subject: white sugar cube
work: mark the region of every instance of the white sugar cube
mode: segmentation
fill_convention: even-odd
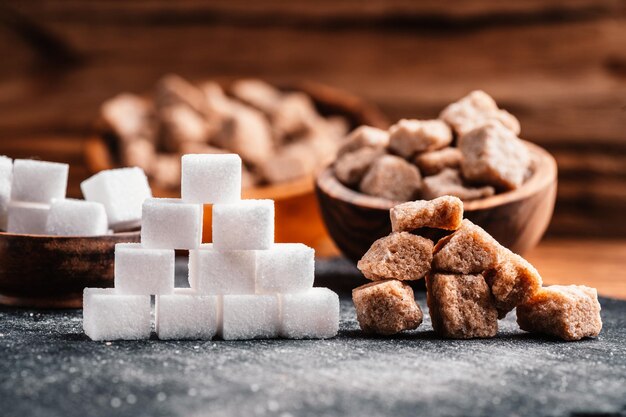
[[[5,156],[0,156],[0,230],[7,230],[8,206],[11,195],[11,187],[13,163],[12,159]]]
[[[26,234],[45,234],[48,215],[50,208],[48,204],[33,203],[14,201],[10,201],[8,207],[8,218],[7,231],[11,233]]]
[[[189,285],[200,294],[254,294],[255,290],[256,260],[257,251],[230,251],[222,252],[215,250],[213,244],[202,244],[198,250],[191,250],[189,254]]]
[[[151,308],[150,295],[123,295],[116,293],[116,289],[85,288],[83,295],[83,327],[85,334],[93,340],[126,340],[149,339],[151,331]]]
[[[280,334],[282,337],[295,339],[310,338],[330,338],[335,336],[338,332],[340,307],[338,295],[332,291],[326,288],[312,288],[305,292],[290,294],[280,294],[281,310],[281,321]]]
[[[314,249],[300,243],[280,243],[274,245],[268,250],[258,251],[257,260],[257,272],[256,291],[259,293],[290,293],[303,291],[312,288],[314,280]]]
[[[242,166],[241,158],[236,154],[187,154],[182,157],[182,170],[181,193],[182,199],[187,202],[205,204],[225,203],[238,201],[241,197],[241,188]]]
[[[170,249],[193,249],[198,248],[202,241],[203,206],[199,204],[184,203],[181,199],[152,198],[144,200],[142,211],[141,242],[144,247]]]
[[[221,336],[226,340],[243,340],[259,338],[273,338],[278,336],[280,326],[279,301],[277,295],[224,295],[222,301],[222,319]]]
[[[49,203],[54,199],[65,199],[68,178],[69,164],[33,160],[15,159],[13,166],[13,174],[11,190],[11,199],[19,201],[42,203]]]
[[[150,249],[142,247],[140,243],[119,243],[115,245],[114,284],[117,291],[122,294],[152,295],[165,294],[170,294],[174,293],[175,273],[175,251],[171,249]]]
[[[93,236],[106,235],[108,231],[108,225],[106,213],[104,207],[101,203],[70,199],[64,199],[60,200],[55,200],[51,203],[46,225],[46,234],[62,236]]]
[[[212,220],[213,242],[216,250],[261,250],[268,249],[272,246],[274,239],[274,200],[250,200],[242,200],[236,203],[220,204],[213,205]]]
[[[81,189],[85,200],[98,202],[104,204],[110,228],[117,231],[137,227],[141,224],[142,203],[147,198],[153,197],[146,175],[142,169],[134,167],[108,170],[99,172],[81,183]]]
[[[173,295],[161,295],[156,297],[156,332],[159,339],[167,340],[172,339],[196,339],[209,340],[213,338],[217,331],[218,321],[218,296],[200,296],[175,294]]]

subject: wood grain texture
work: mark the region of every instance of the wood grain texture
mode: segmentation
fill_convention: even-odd
[[[0,303],[18,306],[27,306],[41,308],[74,308],[82,306],[82,295],[84,287],[93,287],[100,288],[113,286],[114,248],[116,243],[141,241],[139,231],[94,237],[68,237],[21,235],[0,232]]]
[[[146,92],[164,73],[175,72],[196,80],[220,76],[257,76],[273,81],[314,80],[343,88],[381,106],[392,120],[404,117],[435,117],[444,105],[477,87],[487,90],[503,106],[518,116],[522,124],[522,136],[554,153],[560,168],[560,187],[552,233],[574,232],[624,236],[626,229],[607,220],[626,209],[623,181],[626,158],[626,3],[618,0],[533,0],[513,3],[493,0],[439,2],[432,0],[414,2],[406,0],[342,1],[211,1],[184,0],[179,2],[152,0],[136,2],[32,0],[28,2],[8,1],[0,9],[0,53],[9,57],[0,68],[0,154],[33,155],[72,162],[70,195],[77,191],[77,183],[85,173],[74,147],[90,135],[100,102],[121,91]],[[593,227],[581,221],[590,216]],[[41,141],[54,138],[48,145]]]

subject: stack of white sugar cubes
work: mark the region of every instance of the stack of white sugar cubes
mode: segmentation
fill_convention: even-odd
[[[115,250],[115,289],[85,289],[83,311],[85,333],[94,340],[135,339],[149,338],[151,333],[151,296],[155,296],[156,333],[159,339],[212,339],[216,334],[226,340],[239,340],[261,338],[328,338],[337,335],[339,319],[339,299],[335,293],[325,288],[313,288],[314,272],[314,250],[302,244],[274,244],[274,202],[270,200],[241,200],[241,158],[234,154],[182,156],[182,199],[148,199],[143,202],[141,243],[117,244]],[[174,270],[175,250],[189,250],[189,288],[175,288]],[[212,244],[201,244],[203,213],[203,204],[212,204]]]
[[[11,233],[65,236],[97,236],[107,234],[110,229],[119,230],[139,226],[141,219],[141,206],[144,199],[152,196],[145,173],[140,168],[126,168],[103,171],[84,181],[80,186],[86,200],[66,199],[66,192],[69,168],[67,164],[35,160],[19,159],[13,161],[8,157],[0,156],[0,228]]]

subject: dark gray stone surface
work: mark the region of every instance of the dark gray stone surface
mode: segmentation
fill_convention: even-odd
[[[341,328],[338,338],[322,341],[265,340],[240,342],[206,341],[163,342],[154,339],[136,342],[92,342],[82,334],[81,311],[41,311],[0,308],[0,417],[46,416],[284,416],[348,415],[353,416],[579,416],[583,415],[614,416],[626,415],[626,302],[602,298],[604,328],[599,339],[568,343],[530,336],[517,329],[513,313],[501,322],[500,334],[496,339],[463,341],[438,340],[433,333],[428,316],[418,330],[390,338],[368,337],[360,333],[348,292],[343,294]],[[350,267],[335,263],[320,265],[318,282],[343,288],[355,279]],[[424,295],[419,293],[418,302],[426,311]]]

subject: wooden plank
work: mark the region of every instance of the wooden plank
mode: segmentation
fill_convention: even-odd
[[[504,2],[497,0],[484,0],[468,2],[463,0],[448,1],[426,0],[418,2],[407,0],[372,0],[365,2],[358,0],[319,0],[314,2],[303,0],[288,1],[276,0],[251,1],[239,0],[205,2],[197,0],[168,1],[158,0],[134,2],[84,1],[47,1],[13,2],[13,6],[25,12],[65,19],[80,19],[87,15],[97,15],[98,20],[116,21],[143,20],[157,23],[170,22],[181,23],[189,20],[208,19],[223,21],[275,25],[285,21],[294,21],[302,24],[308,22],[324,25],[358,21],[367,21],[399,18],[403,20],[425,18],[432,20],[438,17],[449,19],[456,23],[463,20],[489,17],[506,21],[505,17],[526,18],[549,16],[568,18],[622,13],[624,9],[623,2],[616,0],[529,0],[521,2]]]
[[[14,69],[11,80],[38,85],[12,97],[10,107],[0,94],[0,132],[86,131],[97,112],[98,103],[122,90],[147,91],[162,74],[172,71],[197,79],[221,75],[258,76],[276,80],[314,79],[347,89],[383,106],[393,118],[434,116],[447,103],[475,88],[486,89],[521,119],[524,136],[541,144],[569,142],[623,144],[626,121],[623,116],[623,98],[626,93],[626,80],[606,67],[610,59],[626,59],[622,47],[626,42],[626,19],[601,19],[558,25],[491,28],[465,33],[441,33],[437,35],[399,31],[378,32],[352,28],[340,31],[320,31],[292,28],[266,28],[192,24],[184,28],[167,26],[141,25],[119,26],[105,22],[44,22],[49,29],[60,36],[85,58],[84,65],[44,80],[22,75],[25,71]]]
[[[585,285],[597,288],[601,295],[626,299],[626,240],[557,239],[546,239],[536,248],[529,253],[526,257],[538,270],[542,274],[545,284],[554,284],[567,285],[572,284]]]

